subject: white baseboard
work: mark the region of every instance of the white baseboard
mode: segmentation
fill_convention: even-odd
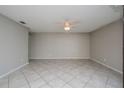
[[[91,58],[87,57],[89,58],[83,58],[77,57],[79,58],[75,57],[77,58],[51,58],[54,59],[89,59],[102,65],[115,71],[121,74],[122,74],[124,73],[112,67],[101,62],[95,59]],[[0,76],[0,78],[2,78],[18,70],[28,64],[30,63],[25,63],[27,64],[24,64],[14,69],[13,69],[6,73]],[[30,58],[35,60],[36,59],[37,60],[39,58]],[[42,58],[43,59],[48,59],[46,58]],[[50,57],[49,59],[51,59]],[[41,59],[41,58],[40,58],[40,59]]]
[[[0,78],[2,78],[18,70],[28,64],[30,63],[25,63],[27,64],[24,64],[14,69],[13,69],[6,73],[0,76]]]
[[[101,62],[98,60],[92,58],[89,60],[91,60],[100,64],[108,68],[121,74],[123,74],[123,72],[116,69],[110,66],[105,64],[102,62]]]
[[[35,60],[40,59],[91,59],[88,57],[68,57],[56,58],[32,58],[32,57],[29,59],[35,59],[33,60],[37,59]]]

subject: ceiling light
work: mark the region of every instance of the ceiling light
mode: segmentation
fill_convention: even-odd
[[[65,32],[66,31],[69,31],[70,29],[70,27],[66,26],[68,27],[64,27]]]

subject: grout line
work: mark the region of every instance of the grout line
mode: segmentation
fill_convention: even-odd
[[[95,74],[97,70],[95,70],[91,76],[88,77],[90,77],[88,81],[85,83],[83,87],[85,88],[85,87],[88,83],[91,79],[92,80],[93,75]]]
[[[105,88],[107,88],[107,85],[109,80],[109,76],[107,76],[107,79],[105,84]]]
[[[40,86],[37,88],[42,88],[43,85],[46,85],[44,84]],[[48,86],[50,86],[49,88],[51,88],[51,86],[48,84]],[[47,88],[47,87],[46,86],[46,88]]]
[[[66,82],[62,79],[60,78],[61,77],[55,74],[56,77],[61,80],[65,82],[66,83],[61,86],[64,87],[67,83],[69,86],[73,87],[69,84],[68,83],[73,80],[76,76],[77,75],[74,75],[68,72],[69,71],[65,72],[67,71],[62,71],[62,69],[57,68],[57,70],[59,70],[72,76],[75,76],[73,78]],[[53,79],[48,81],[43,78],[39,73],[39,72],[34,69],[33,66],[30,66],[30,67],[35,73],[39,75],[41,79],[43,79],[46,83],[47,84],[52,88],[51,84],[50,86],[49,83],[51,81],[55,79]],[[89,80],[86,81],[83,87],[85,87],[88,83],[91,79],[92,80],[93,75],[95,74],[97,70],[94,70],[93,74],[90,75],[89,78],[90,76]],[[109,77],[107,77],[107,79],[105,83],[105,87],[106,87]],[[25,75],[24,72],[22,72],[26,79],[28,81]],[[46,70],[46,71],[50,72],[50,69],[49,71],[47,67]],[[46,63],[45,63],[45,65],[51,65]],[[78,67],[75,67],[76,70]],[[30,88],[30,83],[29,86]],[[51,73],[53,73],[52,71]],[[37,64],[37,63],[36,62],[36,64]],[[91,64],[91,66],[92,66],[92,65]],[[74,68],[73,67],[73,69],[74,69]],[[8,81],[9,83],[9,80]],[[29,83],[30,82],[28,82],[28,83]],[[41,86],[42,86],[42,85],[41,84]]]
[[[84,85],[83,88],[85,88],[85,87],[91,79],[92,77],[91,75],[89,79]]]
[[[76,77],[75,75],[72,79],[65,83],[62,87],[64,87],[67,83],[71,88],[72,86],[68,83],[70,82]]]
[[[74,87],[70,85],[72,84],[69,84],[69,82],[76,78],[77,75],[72,75],[74,74],[69,73],[69,71],[64,71],[63,69],[65,68],[61,69],[57,68],[56,66],[57,66],[61,65],[59,64],[54,64],[57,65],[55,66],[56,68],[56,69],[64,73],[66,73],[72,76],[73,78],[66,82],[67,81],[63,81],[65,80],[60,78],[62,77],[57,75],[56,74],[55,72],[55,78],[56,77],[66,83],[62,85],[61,88],[63,88],[67,83],[70,87]],[[28,67],[32,69],[31,70],[35,72],[35,73],[41,77],[38,79],[43,79],[46,83],[46,84],[52,88],[55,88],[48,83],[52,81],[52,80],[56,80],[54,79],[48,81],[43,78],[41,74],[40,76],[40,72],[39,72],[33,68],[32,64],[31,66]],[[90,82],[88,81],[92,80],[92,77],[97,74],[95,73],[100,69],[98,68],[99,69],[95,69],[93,73],[89,76],[89,79],[85,82],[83,83],[85,83],[83,87],[87,87],[85,86]],[[24,70],[19,71],[21,72],[27,82],[28,85],[31,89],[31,87],[30,83],[25,74],[23,71]],[[107,85],[110,78],[109,79],[109,75],[107,75],[107,78],[105,82],[105,89]],[[8,89],[10,86],[10,76],[12,75],[8,75],[8,82],[7,80],[8,84]],[[52,72],[48,69],[50,68],[45,68],[45,71],[47,71],[53,74],[54,74],[54,72]],[[77,67],[71,68],[72,69],[76,69],[80,67],[75,66]],[[51,64],[43,63],[48,66]],[[34,66],[38,64],[40,62],[36,63],[35,64]],[[87,64],[90,65],[92,66],[92,64]],[[68,66],[69,65],[65,66],[68,67]],[[70,64],[72,64],[71,62]]]
[[[39,75],[39,77],[45,81],[47,85],[48,84],[49,85],[47,81],[44,79],[43,78],[40,74],[31,67],[30,67],[35,73]]]
[[[67,84],[71,81],[77,77],[75,75],[72,79],[65,83],[67,83]]]
[[[10,79],[8,75],[8,89],[10,87],[9,82],[10,82],[9,79]]]
[[[44,81],[46,81],[47,84],[49,85],[49,84],[46,80],[42,78],[40,74],[37,72],[31,67],[31,69],[35,71]],[[64,81],[66,85],[66,82],[60,78],[60,77],[56,75],[56,77],[63,81],[63,83]],[[53,87],[50,85],[53,89],[55,87]],[[53,79],[49,81],[55,80]],[[48,70],[47,70],[48,72],[50,71]]]
[[[24,72],[22,70],[21,72],[23,75],[25,79],[26,80],[29,87],[30,89],[31,87],[31,86],[29,82],[24,74]]]

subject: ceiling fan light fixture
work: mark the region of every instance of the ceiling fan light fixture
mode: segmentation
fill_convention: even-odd
[[[68,26],[66,27],[64,27],[65,32],[66,31],[69,31],[70,29],[70,27]]]

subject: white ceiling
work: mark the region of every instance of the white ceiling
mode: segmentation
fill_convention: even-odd
[[[29,27],[32,32],[64,32],[62,25],[56,23],[62,22],[66,19],[68,19],[72,21],[79,21],[79,24],[76,25],[75,28],[71,29],[72,32],[90,32],[95,30],[103,26],[113,22],[120,19],[122,16],[122,7],[120,6],[111,6],[99,5],[90,6],[92,5],[86,6],[88,5],[76,6],[59,6],[61,5],[55,6],[42,6],[44,5],[38,6],[22,6],[16,5],[18,6],[0,6],[0,13],[16,21],[17,22],[21,21],[25,21],[27,23],[25,26]]]

